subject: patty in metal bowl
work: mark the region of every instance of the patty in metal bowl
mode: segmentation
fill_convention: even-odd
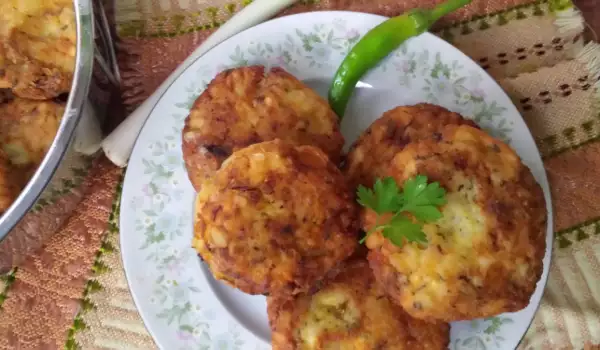
[[[39,100],[49,99],[70,91],[71,83],[75,67],[76,47],[76,28],[73,4],[72,0],[3,0],[0,4],[0,45],[4,46],[0,50],[0,84],[0,88],[11,88],[14,94],[20,97]]]
[[[0,146],[7,155],[14,166],[21,167],[36,167],[40,164],[53,141],[58,130],[65,108],[63,103],[52,101],[38,101],[15,98],[7,102],[0,104]]]
[[[358,223],[358,209],[352,194],[339,170],[320,149],[312,146],[298,146],[278,140],[274,140],[249,146],[233,153],[211,179],[204,183],[196,198],[193,246],[208,265],[216,278],[249,294],[284,294],[291,295],[306,291],[315,283],[324,278],[329,271],[353,253],[357,245]]]
[[[323,150],[336,165],[339,161],[344,140],[339,128],[338,118],[330,108],[327,102],[295,77],[280,68],[273,68],[269,70],[262,66],[252,66],[232,69],[219,73],[195,102],[185,122],[185,126],[182,134],[183,154],[189,178],[197,191],[203,182],[212,176],[226,158],[233,152],[255,143],[276,139],[280,139],[300,145],[313,145]]]
[[[418,174],[426,175],[430,181],[438,181],[447,191],[447,203],[441,208],[443,219],[424,226],[423,230],[427,237],[428,244],[406,243],[400,247],[384,238],[380,232],[372,233],[367,240],[369,262],[378,281],[383,285],[389,296],[413,317],[429,321],[441,320],[447,322],[493,316],[505,312],[515,312],[526,307],[542,273],[545,248],[547,213],[542,189],[514,151],[506,144],[473,127],[452,125],[444,127],[439,140],[426,140],[408,145],[394,157],[383,175],[393,177],[399,185]],[[362,214],[365,231],[375,224],[375,213],[366,209]]]
[[[343,171],[348,178],[351,185],[355,188],[359,185],[372,186],[376,178],[380,176],[395,155],[410,143],[428,139],[439,139],[441,130],[444,126],[452,124],[460,125],[464,124],[476,127],[474,122],[466,119],[456,113],[450,111],[443,107],[426,103],[397,107],[385,113],[368,128],[352,146],[343,165]]]
[[[16,198],[19,193],[20,189],[17,185],[15,181],[9,160],[5,153],[0,149],[0,215],[2,215],[10,206]]]
[[[272,331],[272,346],[274,350],[342,349],[346,350],[379,349],[411,350],[415,349],[434,350],[448,349],[450,326],[444,322],[435,322],[431,323],[412,318],[399,306],[390,301],[376,281],[370,268],[365,260],[354,260],[345,264],[340,273],[328,279],[317,290],[291,298],[281,297],[275,295],[267,298],[267,305],[269,320]]]

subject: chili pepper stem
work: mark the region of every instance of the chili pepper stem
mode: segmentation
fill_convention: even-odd
[[[430,15],[430,23],[434,23],[442,17],[470,3],[473,0],[449,0],[445,2],[438,5],[431,10]]]

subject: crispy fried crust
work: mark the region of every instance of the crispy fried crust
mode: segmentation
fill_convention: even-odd
[[[354,251],[357,245],[358,209],[340,171],[336,167],[320,149],[310,146],[297,146],[277,140],[253,145],[233,153],[211,180],[204,184],[196,199],[195,232],[193,245],[210,268],[215,277],[249,294],[295,294],[306,290]]]
[[[267,72],[263,66],[252,66],[228,70],[218,74],[196,101],[186,121],[182,135],[183,143],[183,154],[189,177],[196,190],[199,190],[203,181],[211,177],[225,159],[233,152],[252,144],[277,138],[301,145],[311,145],[321,148],[336,165],[339,160],[344,141],[339,129],[338,118],[323,99],[296,78],[280,68],[274,68]]]
[[[12,175],[11,170],[10,164],[8,158],[4,152],[0,149],[0,215],[9,208],[12,203],[15,199],[19,192],[19,189],[16,185]]]
[[[421,140],[439,138],[441,129],[446,125],[455,124],[460,125],[464,124],[477,127],[475,123],[463,117],[440,106],[424,103],[415,105],[397,107],[385,113],[368,128],[352,146],[344,163],[343,170],[349,180],[350,184],[355,188],[359,185],[372,186],[375,179],[381,175],[385,168],[396,154],[409,144]]]
[[[11,101],[0,105],[0,145],[14,165],[21,167],[36,167],[40,164],[54,139],[64,112],[64,105],[53,101],[34,101],[16,98]]]
[[[63,93],[69,92],[75,66],[76,44],[76,29],[73,5],[72,1],[62,0],[49,0],[45,1],[31,0],[5,0],[0,6],[0,22],[0,38],[4,47],[0,50],[0,72],[0,88],[11,87],[15,95],[25,98],[40,100],[53,98]]]
[[[284,298],[275,295],[267,299],[268,316],[272,331],[272,346],[274,350],[342,349],[346,350],[387,349],[401,350],[406,349],[446,349],[449,343],[449,324],[441,322],[429,323],[414,319],[387,298],[374,279],[373,274],[365,260],[355,260],[348,263],[338,275],[325,281],[321,289],[308,294],[303,294],[294,298]]]
[[[6,64],[7,64],[5,51],[4,46],[1,42],[0,44],[0,89],[10,89],[12,86],[6,74]],[[2,102],[1,100],[0,103]]]
[[[417,174],[427,175],[431,181],[439,181],[447,190],[447,204],[442,208],[443,218],[432,224],[426,224],[423,229],[429,241],[427,247],[413,243],[397,247],[377,233],[372,234],[366,242],[370,250],[368,258],[376,277],[392,298],[414,317],[427,320],[455,321],[493,316],[500,313],[518,311],[527,305],[541,275],[545,250],[546,208],[542,190],[527,167],[523,165],[517,154],[504,143],[472,127],[451,125],[444,128],[440,141],[429,140],[409,145],[394,157],[384,176],[394,176],[399,184]],[[364,228],[372,227],[375,218],[373,212],[363,211]]]

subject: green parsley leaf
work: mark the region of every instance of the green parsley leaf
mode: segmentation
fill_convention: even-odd
[[[364,207],[366,207],[376,211],[377,205],[377,200],[374,191],[362,185],[359,185],[357,191],[357,198],[358,203]]]
[[[363,243],[372,232],[382,230],[382,235],[399,247],[406,241],[410,242],[427,243],[427,238],[422,229],[424,223],[430,223],[439,220],[442,216],[439,206],[446,204],[446,191],[436,182],[428,184],[428,177],[421,175],[415,177],[404,182],[402,193],[393,178],[389,177],[382,179],[377,179],[372,190],[360,185],[357,191],[358,201],[363,207],[370,208],[378,214],[375,225],[359,243]],[[387,213],[395,215],[387,223],[380,225],[380,216]]]
[[[429,184],[427,183],[428,179],[426,176],[420,175],[408,180],[404,183],[403,190],[403,201],[414,206],[427,205],[442,205],[446,203],[445,195],[446,191],[436,182]]]
[[[399,215],[394,217],[393,217],[383,230],[383,236],[388,239],[397,246],[401,247],[405,240],[409,242],[427,243],[427,238],[425,234],[422,230],[422,225],[413,222],[407,217],[403,215]]]
[[[410,212],[417,220],[422,221],[426,223],[431,223],[436,221],[442,218],[442,213],[437,207],[433,206],[419,206],[410,208]]]
[[[370,208],[380,215],[387,212],[397,212],[402,206],[400,192],[399,188],[394,179],[390,177],[382,179],[377,179],[372,190],[360,185],[357,190],[358,202],[363,206]]]
[[[437,206],[446,204],[446,191],[436,182],[428,184],[427,176],[419,175],[414,178],[408,180],[404,183],[402,196],[404,205],[401,210],[409,212],[415,216],[419,220],[426,222],[433,222],[439,220],[442,215]]]

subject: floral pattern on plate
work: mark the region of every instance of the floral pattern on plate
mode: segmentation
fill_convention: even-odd
[[[191,247],[194,192],[187,177],[181,154],[181,129],[193,102],[217,73],[228,68],[256,64],[286,69],[323,94],[338,65],[354,44],[371,28],[382,21],[382,17],[357,13],[323,12],[284,17],[255,27],[229,39],[192,64],[175,82],[156,105],[137,142],[125,178],[121,217],[121,241],[124,264],[132,293],[146,325],[160,347],[171,349],[269,349],[264,298],[248,296],[222,286],[211,277]],[[442,105],[473,119],[491,133],[508,141],[531,168],[547,193],[547,182],[539,154],[524,122],[504,92],[481,68],[453,47],[429,33],[408,41],[363,78],[366,88],[358,90],[349,107],[351,111],[344,119],[341,130],[350,142],[384,111],[400,104],[409,104],[425,101]],[[517,345],[529,325],[539,301],[547,273],[550,256],[546,255],[544,276],[530,306],[519,313],[503,315],[483,320],[453,323],[450,349],[512,349]],[[551,230],[548,230],[548,249],[551,248]]]

